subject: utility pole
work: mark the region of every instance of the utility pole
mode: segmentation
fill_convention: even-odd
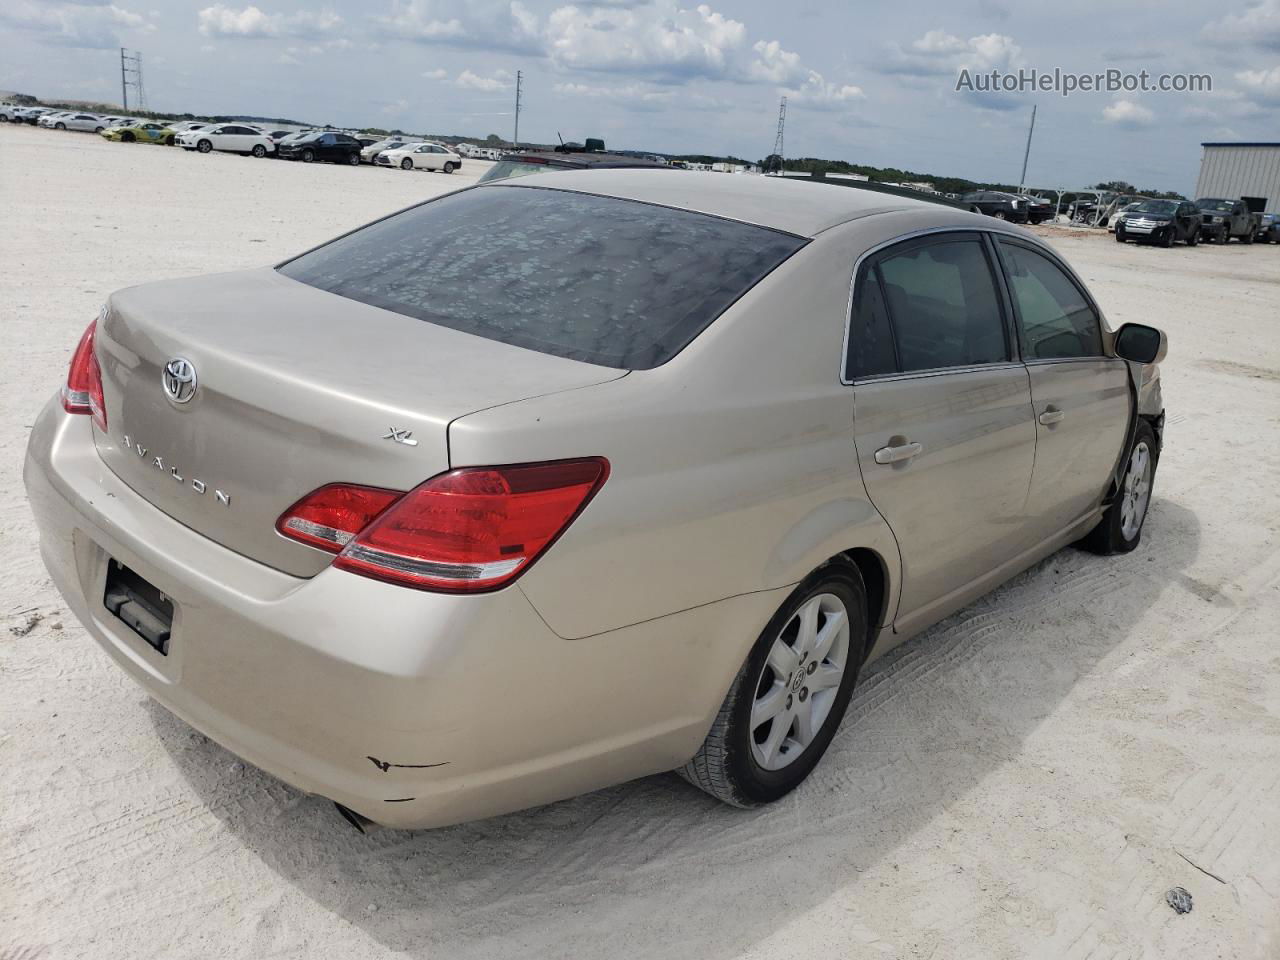
[[[777,157],[778,175],[782,174],[784,167],[784,132],[787,100],[786,96],[781,96],[773,154]]]
[[[128,91],[131,86],[135,92],[135,109],[145,110],[147,106],[143,83],[142,66],[142,54],[136,50],[131,53],[125,48],[120,48],[121,66],[122,106],[127,113],[129,107]]]
[[[515,115],[513,141],[513,145],[518,147],[519,143],[519,121],[522,102],[522,71],[517,71],[515,98]]]
[[[1034,130],[1036,111],[1037,107],[1034,104],[1026,144],[1019,187],[1019,193],[1025,189],[1025,184],[1027,168],[1032,137]]]

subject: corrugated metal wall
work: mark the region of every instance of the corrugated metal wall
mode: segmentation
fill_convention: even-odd
[[[1267,198],[1266,212],[1280,213],[1280,146],[1207,146],[1204,151],[1195,197],[1217,197],[1234,199],[1246,196]]]

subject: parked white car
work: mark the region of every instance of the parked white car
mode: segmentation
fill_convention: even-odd
[[[38,126],[52,128],[56,122],[64,117],[72,115],[66,111],[52,111],[39,116],[36,122]]]
[[[178,135],[176,143],[185,149],[206,153],[213,151],[233,152],[252,155],[256,157],[264,157],[274,152],[276,147],[272,139],[260,129],[241,124],[220,124],[186,131]]]
[[[462,165],[462,158],[457,154],[436,143],[425,142],[392,150],[385,150],[378,154],[376,160],[376,165],[397,166],[404,170],[419,169],[438,171],[451,174]]]
[[[72,112],[58,117],[51,126],[56,129],[99,133],[107,126],[103,118],[98,115]]]
[[[419,139],[401,136],[383,139],[362,148],[361,153],[361,162],[373,164],[377,162],[377,157],[384,151],[407,149],[417,146],[423,142]]]
[[[28,107],[19,107],[13,110],[11,121],[36,124],[39,117],[51,112],[51,108],[27,106]]]

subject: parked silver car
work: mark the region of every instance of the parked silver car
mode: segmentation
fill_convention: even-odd
[[[76,350],[65,388],[37,417],[24,472],[47,567],[71,609],[111,657],[161,703],[245,759],[361,818],[401,827],[438,825],[498,814],[673,768],[721,800],[744,806],[775,800],[800,783],[828,748],[864,664],[1051,553],[1077,540],[1104,554],[1138,545],[1161,445],[1163,333],[1134,323],[1112,333],[1081,280],[1051,248],[1016,226],[916,199],[768,178],[611,169],[536,175],[460,190],[404,210],[271,268],[149,284],[115,292]]]

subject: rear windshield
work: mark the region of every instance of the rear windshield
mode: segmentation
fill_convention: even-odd
[[[464,332],[550,354],[621,369],[648,369],[667,362],[735,301],[807,241],[790,234],[692,212],[643,203],[544,188],[501,186],[470,189],[431,201],[381,220],[280,266],[281,274],[342,296]]]

